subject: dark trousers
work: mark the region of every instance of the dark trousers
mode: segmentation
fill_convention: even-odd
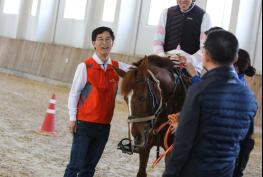
[[[77,130],[73,138],[73,142],[71,152],[70,161],[65,171],[64,177],[93,177],[95,172],[95,168],[100,159],[103,152],[106,144],[108,140],[110,129],[110,125],[103,125],[78,121],[77,124]]]
[[[252,135],[248,137],[245,142],[241,142],[240,145],[240,151],[239,155],[237,159],[236,165],[233,177],[242,177],[245,175],[243,174],[249,160],[249,158],[250,154],[253,149],[255,144],[255,140],[253,138],[252,140]]]

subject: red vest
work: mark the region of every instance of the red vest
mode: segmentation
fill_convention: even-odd
[[[84,89],[82,90],[78,105],[77,120],[85,121],[93,123],[104,124],[110,124],[112,119],[115,105],[115,99],[117,92],[119,77],[114,71],[112,66],[118,67],[118,62],[112,60],[112,64],[107,66],[107,70],[105,72],[96,62],[93,58],[90,58],[85,61],[87,73],[87,83]]]

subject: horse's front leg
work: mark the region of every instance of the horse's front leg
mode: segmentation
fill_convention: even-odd
[[[140,150],[139,155],[140,163],[139,170],[137,174],[137,177],[147,177],[147,175],[146,170],[149,157],[150,149],[143,149],[145,150]]]

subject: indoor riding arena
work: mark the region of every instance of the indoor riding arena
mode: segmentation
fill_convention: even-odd
[[[111,58],[130,64],[138,61],[146,55],[152,54],[154,33],[161,13],[164,9],[177,4],[175,0],[137,0],[78,0],[0,0],[0,139],[0,177],[62,177],[69,162],[72,143],[72,136],[69,131],[69,122],[68,99],[73,78],[78,64],[84,61],[94,53],[94,47],[91,42],[91,31],[100,26],[107,26],[113,29],[116,37],[111,53]],[[229,3],[230,0],[197,0],[195,3],[209,14],[214,26],[219,26],[235,34],[239,41],[240,48],[246,49],[250,54],[252,66],[256,69],[256,74],[252,77],[245,77],[248,85],[257,97],[258,105],[258,110],[254,123],[254,133],[255,145],[244,173],[244,177],[262,177],[262,7],[262,0],[255,1],[247,0],[234,0]],[[136,177],[139,167],[139,155],[135,153],[130,155],[116,148],[121,140],[128,137],[128,107],[121,95],[119,90],[116,97],[114,114],[112,119],[110,135],[104,151],[95,171],[95,177]],[[151,166],[156,159],[156,147],[152,147],[147,169],[148,177],[161,177],[165,170],[165,163],[163,159],[153,170]],[[220,14],[215,8],[221,8]],[[49,132],[42,132],[46,127]],[[115,10],[104,10],[110,8]]]

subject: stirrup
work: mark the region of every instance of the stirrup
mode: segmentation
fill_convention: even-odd
[[[125,138],[121,140],[118,144],[117,149],[121,150],[123,154],[124,153],[127,154],[132,155],[134,151],[134,146],[132,144],[132,140],[128,139],[129,138]]]

